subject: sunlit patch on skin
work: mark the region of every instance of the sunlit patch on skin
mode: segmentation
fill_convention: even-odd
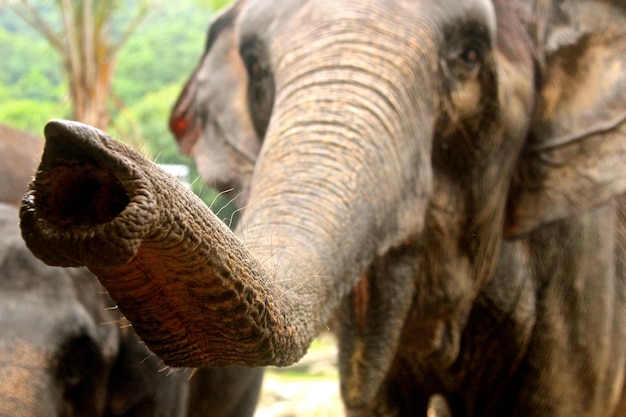
[[[3,410],[19,409],[26,416],[38,408],[38,401],[42,400],[38,381],[33,380],[35,370],[40,369],[44,370],[48,368],[50,359],[44,351],[35,348],[32,344],[20,339],[10,339],[1,338],[0,343],[0,372],[2,376],[0,384],[2,392],[1,397]]]

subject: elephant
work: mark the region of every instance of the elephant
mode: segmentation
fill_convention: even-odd
[[[246,109],[261,145],[254,165],[243,216],[233,233],[181,183],[106,133],[80,123],[56,120],[45,125],[46,144],[37,175],[21,202],[21,232],[30,250],[46,263],[66,267],[86,265],[105,286],[146,344],[170,366],[285,366],[300,359],[323,323],[339,308],[339,356],[342,396],[347,416],[404,416],[429,414],[439,404],[452,416],[613,416],[623,392],[626,349],[625,307],[626,187],[625,94],[626,10],[619,1],[444,0],[440,1],[253,0],[245,5],[236,24],[238,49],[247,73]]]
[[[261,140],[254,130],[246,102],[247,78],[246,70],[239,54],[236,36],[236,23],[241,11],[249,0],[239,0],[214,18],[209,26],[206,47],[198,65],[187,81],[172,110],[169,123],[170,130],[175,134],[181,153],[193,156],[201,176],[205,183],[221,192],[229,192],[236,207],[243,208],[247,199],[247,190],[261,145]]]
[[[27,188],[27,184],[34,175],[42,152],[44,143],[43,139],[27,132],[4,125],[0,125],[0,201],[17,205],[20,201]]]
[[[207,33],[207,43],[203,54],[198,64],[186,82],[172,110],[169,125],[182,153],[193,156],[203,180],[224,193],[231,193],[235,196],[232,201],[242,211],[247,199],[247,190],[260,148],[261,142],[253,128],[246,104],[247,74],[238,50],[236,35],[236,22],[248,0],[240,0],[226,8],[212,20]],[[436,395],[429,400],[428,416],[439,417],[449,416],[445,402],[440,396]],[[335,326],[332,318],[327,324],[331,329]],[[207,379],[211,386],[215,386],[214,381]],[[200,391],[210,392],[211,388]]]
[[[0,202],[0,328],[0,373],[0,415],[16,417],[81,416],[167,417],[186,416],[190,370],[169,369],[153,354],[148,351],[129,325],[119,326],[124,322],[113,301],[89,271],[84,268],[62,269],[45,265],[28,251],[20,235],[18,224],[18,207]]]

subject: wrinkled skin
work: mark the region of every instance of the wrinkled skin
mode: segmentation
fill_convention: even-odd
[[[166,366],[145,348],[128,323],[121,329],[124,321],[106,292],[86,269],[65,269],[49,267],[37,259],[27,250],[19,232],[17,207],[0,203],[0,324],[0,404],[0,415],[17,417],[72,416],[123,416],[127,417],[186,416],[189,370],[162,371]]]
[[[244,0],[235,3],[215,18],[210,25],[204,53],[198,65],[186,83],[172,111],[169,124],[177,139],[181,152],[193,156],[202,179],[208,184],[229,195],[235,205],[241,207],[245,205],[249,185],[254,167],[261,145],[259,137],[255,131],[248,111],[246,99],[247,79],[246,69],[239,54],[236,33],[236,22],[242,9],[250,1]]]
[[[242,10],[249,1],[241,0],[234,3],[214,18],[209,27],[205,49],[198,65],[187,81],[172,110],[169,125],[182,153],[193,156],[203,179],[206,183],[234,197],[232,202],[240,208],[245,206],[252,172],[261,146],[260,134],[254,130],[246,102],[247,78],[246,70],[238,50],[236,24]],[[191,382],[191,402],[205,402],[205,406],[195,407],[198,417],[203,416],[210,409],[215,413],[214,403],[207,398],[207,393],[219,392],[221,387],[232,385],[232,380],[242,383],[249,378],[253,368],[246,372],[241,368],[233,368],[230,385],[220,382],[220,376],[207,375],[203,378],[194,374],[195,379],[206,383]],[[445,417],[441,402],[436,401],[430,409],[433,416]],[[210,369],[201,368],[200,372],[216,372]],[[241,404],[252,404],[249,400]]]
[[[201,176],[205,183],[226,194],[236,207],[243,207],[247,199],[247,191],[261,143],[254,129],[248,112],[246,100],[247,77],[245,68],[238,52],[235,25],[241,11],[248,0],[236,2],[213,19],[210,26],[204,53],[197,67],[187,81],[172,111],[169,123],[170,128],[174,133],[182,153],[193,156]],[[252,415],[261,389],[263,374],[262,368],[234,368],[220,370],[207,368],[196,371],[191,386],[191,416],[216,415],[235,416],[240,417]]]
[[[248,73],[248,105],[252,121],[263,142],[252,176],[246,209],[235,236],[179,183],[104,133],[80,124],[56,121],[46,127],[47,144],[37,178],[22,203],[22,232],[31,250],[48,264],[87,265],[109,290],[144,341],[168,363],[175,365],[285,365],[300,359],[319,327],[339,305],[341,313],[340,367],[343,398],[348,416],[424,415],[430,398],[439,398],[454,416],[612,416],[623,391],[625,342],[624,209],[626,142],[623,134],[626,104],[624,9],[615,2],[489,2],[482,0],[432,2],[272,1],[256,0],[246,6],[238,23],[238,47]],[[71,143],[72,155],[63,154],[62,142]],[[93,190],[91,196],[77,197],[79,190]]]
[[[23,195],[27,188],[28,183],[34,175],[43,149],[44,143],[43,139],[24,131],[12,128],[4,125],[0,125],[0,202],[4,202],[18,205]]]

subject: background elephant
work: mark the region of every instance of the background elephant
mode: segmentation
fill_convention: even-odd
[[[186,415],[189,370],[170,370],[155,356],[149,352],[128,324],[122,327],[122,319],[113,302],[91,273],[83,268],[64,269],[47,266],[33,256],[27,249],[19,233],[17,208],[0,202],[0,319],[0,415],[16,417],[72,416],[181,417]]]
[[[18,130],[5,125],[0,125],[0,201],[12,204],[18,204],[27,188],[28,183],[34,175],[37,166],[43,150],[44,143],[43,139],[24,131]]]
[[[263,376],[263,368],[250,368],[233,366],[225,368],[203,368],[195,370],[190,382],[189,410],[188,417],[207,417],[211,416],[226,417],[245,417],[254,415],[262,386]]]
[[[342,393],[348,415],[407,415],[426,412],[428,398],[439,392],[455,416],[611,416],[623,390],[625,351],[624,258],[625,120],[625,14],[620,2],[538,2],[480,0],[431,2],[253,1],[246,5],[238,24],[238,47],[248,74],[247,108],[263,144],[254,168],[246,209],[235,236],[180,184],[101,131],[79,124],[57,121],[46,125],[47,146],[36,181],[24,200],[21,230],[32,251],[47,262],[65,265],[86,264],[100,278],[146,343],[170,365],[286,365],[300,358],[318,329],[338,305],[342,310],[340,353]],[[62,153],[61,141],[71,141],[74,151],[70,158]],[[94,190],[88,197],[75,199],[75,190]]]
[[[247,82],[247,74],[238,50],[236,23],[241,11],[249,1],[239,0],[214,18],[209,27],[205,50],[198,65],[186,83],[172,111],[169,125],[177,140],[181,152],[193,156],[201,176],[206,183],[222,192],[230,192],[234,203],[239,207],[243,207],[247,198],[248,188],[254,167],[262,143],[254,129],[249,115],[246,98]]]

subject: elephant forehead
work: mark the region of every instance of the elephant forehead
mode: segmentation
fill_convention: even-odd
[[[431,2],[390,1],[386,2],[337,0],[339,1],[301,2],[301,8],[290,7],[288,11],[272,9],[243,14],[240,35],[240,47],[242,51],[253,45],[252,50],[270,50],[269,66],[279,73],[296,73],[300,70],[306,71],[306,62],[314,62],[320,65],[343,66],[370,71],[372,62],[377,68],[388,63],[391,68],[402,67],[407,71],[420,67],[436,70],[439,55],[445,45],[448,34],[469,23],[483,28],[494,40],[496,31],[496,19],[493,5],[488,0],[478,0]],[[386,73],[380,67],[377,72]]]
[[[16,354],[21,352],[31,355],[45,355],[53,356],[65,341],[80,337],[88,337],[94,340],[99,340],[103,329],[102,323],[96,323],[94,319],[83,306],[76,302],[48,302],[51,300],[43,300],[38,297],[29,298],[30,294],[13,294],[1,300],[0,309],[0,352],[10,350]]]
[[[327,30],[335,25],[340,25],[344,31],[361,31],[386,27],[394,30],[398,36],[409,42],[412,36],[425,32],[431,34],[437,32],[446,24],[454,25],[464,21],[477,21],[489,28],[491,35],[495,37],[496,15],[492,2],[488,0],[443,0],[438,2],[397,0],[384,2],[376,1],[335,0],[313,1],[302,0],[288,2],[287,7],[276,8],[270,2],[258,1],[249,6],[242,15],[240,29],[240,33],[244,41],[251,37],[275,36],[281,33],[289,37],[304,32],[307,37],[316,32],[325,37],[329,34]]]

